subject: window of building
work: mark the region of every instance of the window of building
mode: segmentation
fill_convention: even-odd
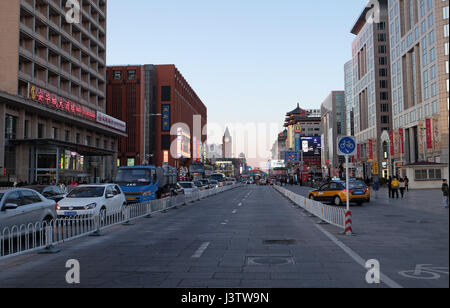
[[[389,124],[389,116],[381,116],[381,123],[384,124]]]
[[[162,86],[161,91],[161,99],[164,103],[165,102],[171,101],[171,86]]]
[[[58,139],[58,129],[56,127],[52,127],[52,138],[56,140]]]
[[[81,138],[81,137],[80,133],[77,133],[76,136],[76,143],[79,144],[80,144]]]
[[[380,80],[380,88],[384,89],[388,88],[388,81],[386,80]]]
[[[39,123],[38,126],[38,139],[40,139],[44,138],[44,124]]]
[[[415,180],[418,181],[425,181],[429,180],[431,181],[442,180],[442,170],[440,169],[417,169],[419,170],[415,170]]]
[[[117,71],[113,71],[113,79],[116,80],[122,80],[122,71],[116,70]]]
[[[389,104],[381,104],[381,112],[389,112]]]
[[[387,101],[389,97],[388,92],[380,92],[380,99],[384,101]]]
[[[379,65],[387,65],[387,57],[379,57]]]
[[[128,80],[136,80],[136,70],[128,70],[127,74]]]
[[[387,50],[387,49],[385,45],[382,45],[378,46],[378,52],[381,54],[385,54]]]
[[[17,118],[13,116],[9,115],[6,115],[5,118],[5,139],[16,139],[17,129]]]
[[[25,120],[24,127],[24,139],[28,139],[29,137],[29,126],[30,122],[29,120]]]
[[[70,131],[69,130],[65,130],[65,140],[66,142],[70,142]]]
[[[379,76],[382,77],[386,77],[387,75],[387,69],[383,68],[379,70]],[[395,64],[394,67],[396,67]]]
[[[91,136],[86,136],[86,145],[89,146],[91,145]]]

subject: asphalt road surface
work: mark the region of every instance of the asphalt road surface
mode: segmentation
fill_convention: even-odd
[[[58,246],[61,252],[51,255],[29,254],[0,262],[0,287],[108,287],[185,288],[328,288],[445,287],[449,287],[448,272],[448,210],[421,211],[397,206],[392,214],[381,199],[373,200],[372,204],[357,209],[354,216],[356,237],[347,237],[340,235],[341,230],[335,227],[318,225],[318,219],[309,217],[270,187],[245,186],[148,219],[139,219],[131,226],[117,226],[107,230],[102,237],[87,237]],[[381,284],[367,284],[365,262],[371,259],[377,259],[381,267]],[[66,261],[76,259],[80,265],[80,284],[67,284],[66,279]]]

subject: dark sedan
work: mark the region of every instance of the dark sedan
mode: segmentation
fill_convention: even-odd
[[[32,189],[38,192],[46,198],[53,201],[58,202],[64,198],[66,194],[66,193],[63,189],[58,186],[57,186],[36,185],[32,186],[28,186],[25,188]]]

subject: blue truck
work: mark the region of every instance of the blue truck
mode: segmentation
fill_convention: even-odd
[[[177,169],[169,166],[158,167],[151,165],[147,166],[143,166],[123,167],[119,168],[114,182],[119,185],[123,191],[129,204],[136,203],[148,202],[156,199],[160,199],[167,196],[173,195],[176,189],[178,173],[177,174]]]

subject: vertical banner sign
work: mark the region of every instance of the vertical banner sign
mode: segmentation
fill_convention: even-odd
[[[170,105],[163,105],[162,108],[162,131],[167,132],[168,130],[169,132],[171,128],[170,121],[171,123],[170,114]]]
[[[426,132],[427,148],[428,150],[432,150],[433,148],[433,136],[432,127],[432,123],[431,119],[426,119]]]
[[[419,140],[418,145],[419,151],[419,155],[424,155],[425,151],[424,144],[425,139],[425,135],[424,128],[425,130],[425,125],[424,121],[419,121],[418,128],[418,132]]]
[[[394,141],[394,133],[392,132],[389,133],[390,141],[390,154],[392,158],[395,154]]]
[[[398,158],[401,156],[400,150],[400,135],[398,131],[395,131],[394,134],[394,143],[395,153],[395,157]]]
[[[360,159],[361,157],[361,149],[360,144],[357,144],[357,159]]]
[[[404,129],[400,128],[399,130],[400,144],[400,154],[403,155],[405,154],[405,150],[404,135]]]
[[[301,141],[300,134],[295,134],[295,150],[296,152],[300,152],[301,150]]]
[[[437,116],[435,117],[433,117],[433,133],[434,151],[436,152],[440,152],[441,150],[441,139],[439,123],[439,117]]]
[[[369,160],[373,161],[374,157],[373,146],[373,140],[371,140],[373,139],[369,140]]]

